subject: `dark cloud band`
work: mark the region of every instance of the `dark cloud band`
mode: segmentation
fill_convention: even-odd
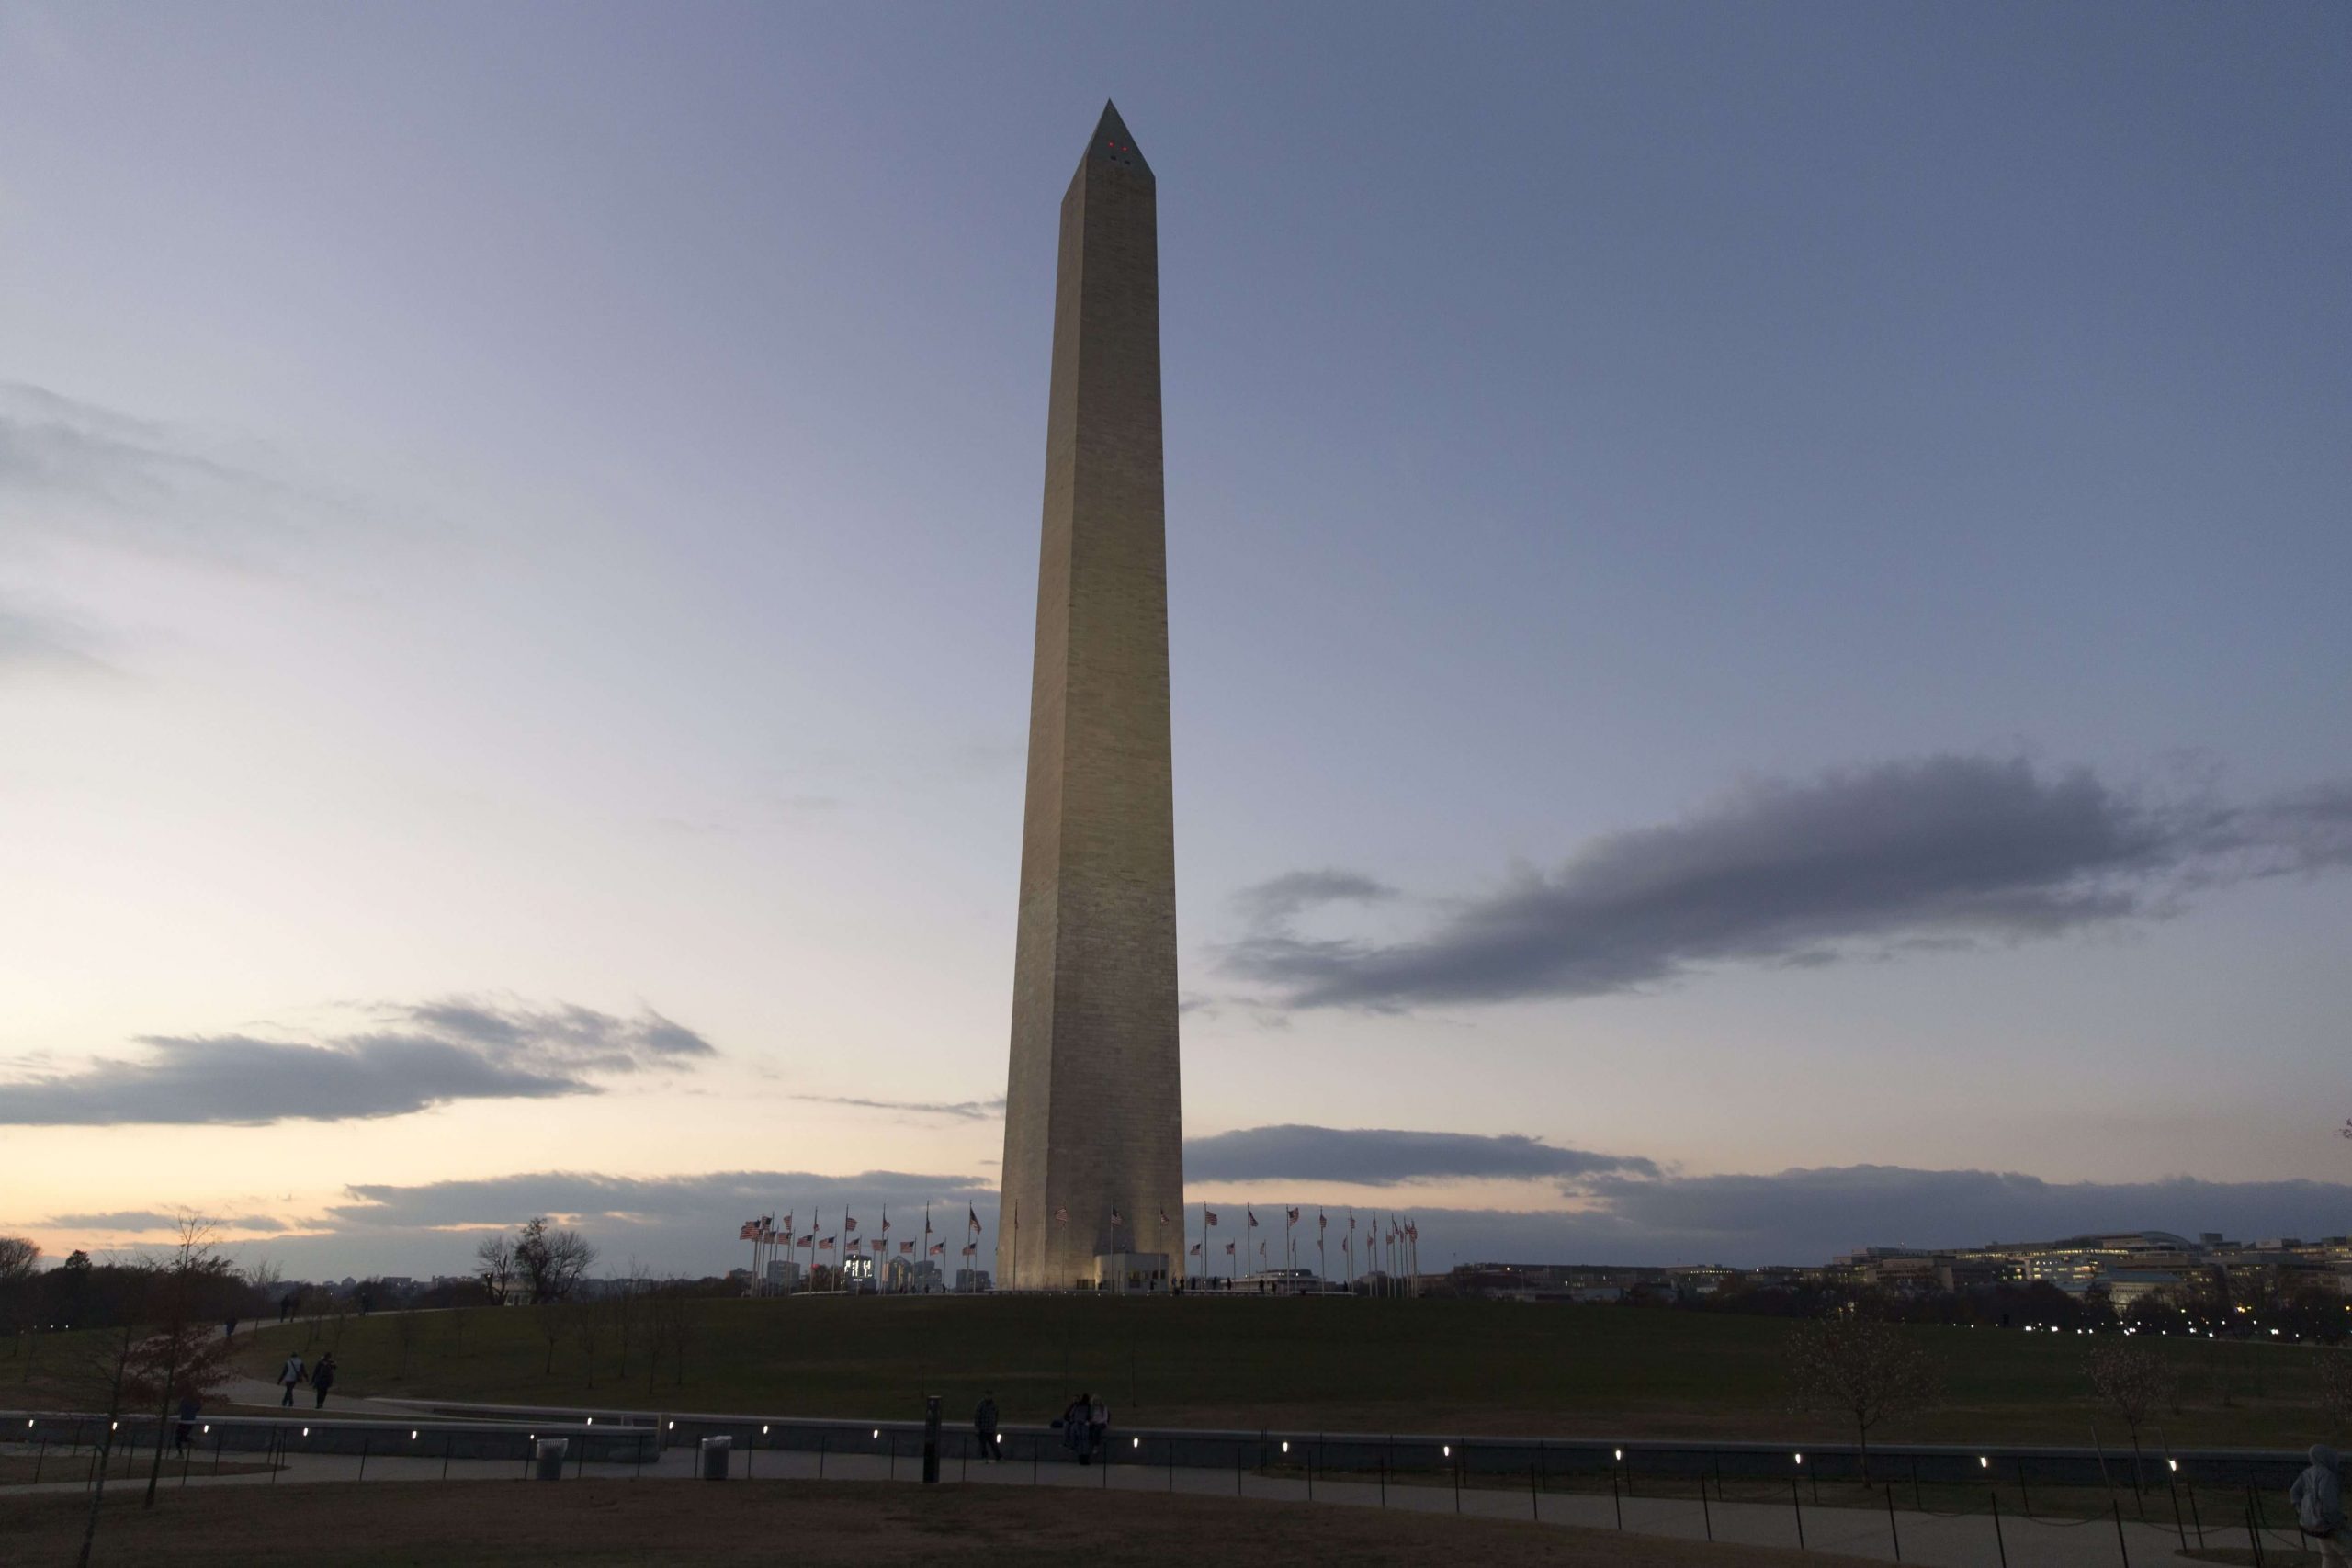
[[[1204,1181],[1283,1179],[1380,1186],[1432,1179],[1527,1179],[1583,1177],[1605,1172],[1655,1176],[1657,1168],[1646,1158],[1609,1156],[1557,1146],[1521,1134],[1488,1135],[1381,1129],[1341,1129],[1290,1124],[1239,1130],[1186,1142],[1185,1169],[1188,1179]]]
[[[459,1100],[552,1098],[601,1092],[602,1077],[686,1066],[715,1054],[707,1040],[654,1012],[624,1018],[571,1005],[544,1010],[478,1000],[454,999],[417,1005],[386,1005],[370,1010],[388,1027],[306,1043],[243,1036],[146,1036],[141,1059],[103,1059],[80,1071],[0,1083],[0,1125],[206,1124],[256,1125],[289,1120],[333,1121],[400,1115]]]
[[[1460,904],[1424,937],[1395,943],[1305,938],[1289,919],[1308,907],[1380,885],[1342,873],[1292,874],[1242,896],[1262,920],[1223,955],[1228,971],[1275,988],[1290,1005],[1403,1009],[1421,1005],[1602,995],[1657,984],[1706,963],[1820,964],[1864,948],[2040,938],[2096,923],[2168,913],[2194,890],[2240,880],[2352,865],[2352,785],[2335,785],[2250,807],[2150,804],[2081,770],[2048,776],[2023,761],[1942,756],[1832,773],[1806,783],[1751,783],[1679,823],[1609,835],[1589,844],[1554,874],[1524,874],[1492,894]]]

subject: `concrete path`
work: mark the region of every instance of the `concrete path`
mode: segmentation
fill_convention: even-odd
[[[2106,1518],[2064,1524],[1986,1514],[1949,1517],[1903,1508],[1881,1510],[1632,1497],[1494,1488],[1334,1481],[1186,1467],[1009,1461],[994,1464],[950,1460],[943,1462],[943,1481],[978,1485],[1047,1485],[1406,1509],[1624,1530],[1647,1536],[1790,1548],[1942,1568],[2116,1568],[2176,1561],[2181,1538],[2173,1526]],[[279,1472],[212,1476],[201,1456],[186,1466],[166,1459],[164,1486],[266,1486],[325,1482],[512,1482],[528,1479],[527,1463],[384,1455],[297,1454]],[[919,1483],[920,1460],[744,1448],[732,1453],[732,1478]],[[567,1465],[565,1478],[686,1480],[695,1477],[696,1451],[674,1447],[643,1466],[601,1463]],[[66,1472],[62,1481],[0,1488],[0,1495],[84,1492],[89,1458],[51,1451],[48,1461]],[[2208,1519],[2204,1537],[2213,1546],[2246,1547],[2245,1525]],[[138,1460],[130,1477],[112,1471],[107,1489],[144,1487],[147,1464]],[[2274,1530],[2265,1544],[2273,1551],[2297,1544]],[[5,1445],[0,1451],[31,1453],[20,1445]]]

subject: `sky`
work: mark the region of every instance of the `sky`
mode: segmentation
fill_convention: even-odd
[[[1475,1259],[1748,1263],[2136,1227],[2260,1236],[2352,1233],[2345,1018],[2352,1015],[2352,14],[2336,6],[8,6],[0,18],[0,1229],[101,1254],[137,1248],[183,1209],[297,1274],[457,1272],[482,1230],[551,1213],[660,1272],[739,1264],[741,1219],[918,1226],[995,1235],[1058,197],[1108,97],[1158,175],[1188,1209],[1415,1215],[1426,1268]]]

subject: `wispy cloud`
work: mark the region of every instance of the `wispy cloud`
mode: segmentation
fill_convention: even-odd
[[[1388,1129],[1340,1129],[1296,1123],[1238,1130],[1187,1141],[1184,1153],[1186,1177],[1204,1181],[1291,1179],[1378,1186],[1437,1179],[1523,1179],[1579,1177],[1609,1172],[1656,1176],[1657,1168],[1648,1158],[1604,1155],[1551,1145],[1536,1138],[1516,1134],[1491,1135]]]
[[[51,537],[242,563],[257,558],[261,547],[280,547],[309,520],[342,504],[274,475],[190,429],[132,416],[29,385],[0,382],[0,513],[11,521],[0,540]]]
[[[1001,1117],[1005,1102],[1002,1096],[989,1100],[955,1102],[910,1101],[854,1097],[799,1094],[790,1097],[801,1101],[967,1121],[982,1121]]]
[[[845,1202],[859,1211],[870,1231],[879,1219],[881,1204],[918,1207],[924,1202],[993,1204],[992,1188],[973,1177],[883,1171],[838,1176],[806,1172],[738,1171],[668,1177],[634,1177],[558,1171],[412,1185],[362,1184],[346,1189],[351,1202],[332,1206],[322,1219],[326,1225],[371,1229],[457,1227],[510,1224],[534,1213],[561,1214],[587,1224],[626,1229],[688,1224],[709,1235],[731,1235],[740,1221],[756,1214],[791,1211],[801,1226],[813,1223],[816,1205],[838,1211]]]
[[[103,1213],[54,1215],[41,1222],[44,1226],[104,1233],[128,1234],[173,1231],[180,1224],[182,1215],[153,1211],[119,1211]],[[291,1227],[280,1217],[258,1214],[234,1216],[202,1216],[223,1230],[273,1234],[283,1233]]]
[[[13,671],[35,671],[91,674],[115,674],[115,669],[100,656],[101,638],[75,618],[35,610],[0,601],[0,678]]]
[[[629,1019],[568,1005],[544,1010],[469,998],[417,1004],[385,1004],[366,1010],[390,1027],[350,1032],[314,1042],[275,1040],[243,1034],[142,1037],[141,1057],[100,1060],[78,1071],[21,1077],[0,1085],[0,1125],[256,1124],[289,1120],[331,1121],[393,1116],[468,1099],[540,1099],[603,1092],[599,1078],[688,1066],[716,1054],[707,1039],[650,1010]]]
[[[1910,944],[2025,941],[2098,923],[2169,914],[2194,891],[2256,877],[2352,865],[2352,785],[2334,784],[2249,806],[2152,801],[2104,783],[2086,769],[2047,775],[2025,761],[1939,756],[1829,773],[1809,781],[1749,783],[1680,822],[1606,836],[1589,844],[1554,874],[1523,873],[1492,893],[1458,903],[1424,936],[1394,943],[1302,936],[1290,918],[1329,897],[1358,899],[1383,885],[1341,872],[1292,873],[1243,895],[1266,918],[1222,954],[1228,971],[1274,988],[1289,1005],[1405,1009],[1425,1004],[1602,995],[1651,986],[1714,962],[1813,964]]]

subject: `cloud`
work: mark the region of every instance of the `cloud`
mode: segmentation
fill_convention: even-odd
[[[2238,1239],[2340,1235],[2352,1207],[2352,1184],[2309,1181],[2214,1182],[2180,1177],[2144,1182],[2052,1182],[2021,1173],[1859,1166],[1709,1176],[1650,1175],[1652,1161],[1551,1150],[1608,1168],[1537,1173],[1525,1208],[1436,1208],[1398,1202],[1419,1224],[1424,1268],[1470,1261],[1812,1264],[1868,1246],[1956,1247],[2140,1229],[2222,1233]],[[824,1234],[837,1235],[844,1207],[861,1218],[860,1237],[873,1235],[888,1203],[896,1240],[919,1237],[924,1204],[954,1265],[968,1204],[983,1221],[978,1264],[989,1268],[1001,1222],[992,1188],[979,1177],[881,1170],[844,1176],[780,1170],[644,1177],[558,1170],[413,1185],[358,1184],[321,1214],[277,1216],[287,1233],[239,1245],[246,1257],[267,1253],[298,1275],[459,1272],[469,1266],[476,1231],[549,1213],[579,1225],[605,1253],[600,1273],[638,1258],[658,1272],[718,1273],[744,1260],[735,1235],[744,1219],[789,1212],[804,1233],[822,1214]],[[132,1213],[60,1216],[34,1229],[135,1230],[168,1215]],[[1333,1206],[1332,1266],[1347,1207]],[[1362,1171],[1335,1176],[1237,1179],[1357,1180]],[[1297,1200],[1294,1193],[1256,1193],[1261,1205]],[[269,1220],[247,1216],[233,1227],[261,1230]],[[1442,1158],[1425,1165],[1476,1165],[1476,1159]]]
[[[262,1039],[248,1035],[142,1037],[148,1055],[139,1059],[102,1059],[77,1072],[30,1077],[0,1085],[0,1125],[200,1124],[256,1125],[288,1120],[336,1121],[399,1115],[467,1099],[540,1099],[603,1092],[597,1078],[686,1066],[716,1054],[707,1040],[649,1010],[631,1019],[566,1005],[546,1011],[462,998],[421,1004],[379,1006],[368,1012],[399,1027],[347,1033],[315,1043]]]
[[[967,1121],[991,1120],[1001,1116],[1005,1103],[1002,1096],[989,1100],[956,1102],[920,1102],[847,1097],[800,1094],[790,1098],[806,1102],[910,1113]]]
[[[1310,908],[1339,902],[1374,903],[1396,897],[1396,890],[1361,874],[1329,868],[1323,870],[1293,872],[1241,890],[1234,899],[1255,925],[1284,921]]]
[[[2219,1182],[2179,1177],[2153,1181],[2057,1183],[2014,1172],[1853,1166],[1792,1169],[1767,1175],[1713,1175],[1634,1182],[1606,1173],[1582,1184],[1599,1217],[1651,1253],[1662,1248],[1740,1261],[1816,1261],[1866,1246],[1954,1247],[2129,1230],[2216,1231],[2239,1238],[2341,1234],[2352,1207],[2352,1185],[2306,1180]]]
[[[503,1225],[540,1213],[565,1215],[589,1226],[629,1228],[683,1224],[728,1240],[744,1218],[791,1212],[803,1229],[814,1221],[817,1207],[839,1211],[845,1202],[861,1212],[861,1224],[875,1229],[885,1203],[902,1208],[893,1234],[902,1233],[907,1205],[993,1202],[993,1190],[976,1178],[887,1171],[842,1176],[803,1172],[744,1171],[647,1178],[557,1171],[414,1185],[356,1185],[345,1190],[352,1201],[329,1208],[323,1221],[330,1225],[368,1229]]]
[[[109,1213],[55,1215],[40,1223],[46,1226],[68,1229],[124,1233],[176,1231],[182,1216],[153,1211],[118,1211]],[[198,1216],[222,1230],[281,1233],[290,1228],[284,1220],[274,1216],[252,1214],[232,1217],[204,1215]]]
[[[300,529],[300,519],[341,504],[277,479],[189,430],[119,412],[29,385],[0,382],[0,509],[20,538],[39,533],[85,543],[94,541],[164,553],[234,560],[265,545],[281,546]]]
[[[1184,1155],[1187,1179],[1206,1182],[1284,1179],[1378,1186],[1440,1178],[1566,1178],[1610,1172],[1656,1176],[1658,1168],[1648,1158],[1603,1155],[1550,1145],[1533,1137],[1381,1129],[1344,1129],[1289,1124],[1239,1130],[1187,1141]]]
[[[13,671],[32,670],[89,673],[114,673],[113,668],[97,654],[100,639],[75,620],[0,603],[0,677]]]
[[[1604,995],[1667,982],[1701,964],[1736,962],[1807,965],[1832,963],[1860,951],[2041,938],[2093,924],[2169,914],[2196,890],[2272,874],[2304,874],[2352,864],[2352,786],[2335,784],[2248,807],[2153,802],[2109,785],[2085,769],[2048,776],[2026,761],[1945,755],[1832,772],[1806,782],[1751,782],[1678,823],[1611,834],[1589,843],[1555,874],[1522,873],[1494,892],[1456,904],[1426,935],[1398,942],[1305,938],[1290,923],[1324,886],[1349,898],[1380,884],[1328,870],[1275,879],[1245,897],[1270,916],[1222,954],[1228,971],[1273,987],[1288,1004],[1400,1010],[1424,1004]]]

